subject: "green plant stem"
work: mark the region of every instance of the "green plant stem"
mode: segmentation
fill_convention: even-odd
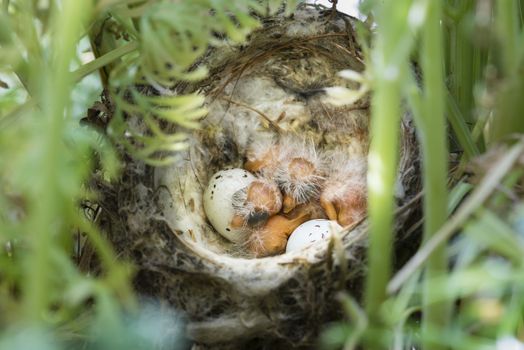
[[[40,142],[40,156],[36,158],[34,166],[41,172],[35,179],[34,190],[37,197],[33,198],[28,230],[32,233],[32,253],[28,258],[26,285],[24,299],[27,316],[32,322],[39,322],[44,319],[50,305],[51,297],[49,292],[51,288],[49,276],[55,273],[52,262],[53,247],[58,235],[70,229],[68,222],[63,217],[67,205],[72,205],[69,195],[65,193],[60,177],[60,171],[63,167],[63,160],[61,156],[67,151],[63,141],[63,135],[65,126],[64,113],[69,102],[69,97],[73,80],[70,72],[65,68],[69,66],[75,54],[76,42],[81,30],[82,19],[90,13],[91,2],[64,2],[63,7],[54,6],[52,15],[55,35],[52,42],[53,56],[48,65],[42,72],[44,79],[38,94],[39,104],[42,109],[41,115],[37,118],[43,129],[34,142]]]
[[[112,34],[105,29],[109,19],[107,16],[103,16],[94,22],[89,31],[89,37],[92,51],[96,59],[103,57],[104,55],[113,51],[119,47],[116,40]],[[109,85],[108,79],[111,71],[114,66],[113,64],[109,65],[100,66],[99,72],[102,84],[107,89]],[[119,57],[114,58],[118,59]]]
[[[409,45],[402,45],[404,27],[399,26],[395,19],[402,17],[402,8],[406,9],[406,3],[399,5],[388,2],[383,5],[378,18],[380,23],[376,38],[376,43],[371,54],[375,59],[373,63],[374,85],[374,92],[372,100],[371,141],[368,159],[369,166],[368,173],[368,212],[370,223],[370,238],[368,252],[369,261],[365,295],[366,310],[368,314],[371,328],[378,328],[383,327],[383,321],[380,313],[380,309],[386,297],[386,285],[390,277],[394,212],[394,197],[399,141],[399,129],[401,114],[400,106],[401,94],[400,74],[403,54],[399,55],[399,51],[407,56],[409,50],[402,51],[397,48],[405,48]],[[388,17],[391,12],[397,12],[397,16]],[[378,344],[369,344],[370,348]],[[391,29],[397,26],[396,30]]]
[[[368,188],[368,195],[370,226],[369,266],[368,277],[366,289],[366,301],[367,311],[372,323],[380,323],[379,309],[386,296],[385,288],[391,274],[391,251],[393,224],[394,200],[394,192],[398,152],[398,132],[400,117],[400,84],[396,81],[389,81],[385,79],[378,79],[386,81],[377,81],[377,87],[373,99],[372,140],[369,155]]]
[[[468,160],[480,154],[479,149],[472,136],[472,133],[466,124],[465,119],[458,107],[455,100],[453,96],[448,92],[446,102],[447,100],[447,116],[453,130]]]
[[[495,94],[496,98],[495,109],[493,115],[493,123],[489,123],[489,142],[504,141],[510,141],[509,135],[524,132],[524,122],[521,112],[524,107],[524,101],[522,97],[524,94],[524,81],[522,78],[522,64],[519,60],[522,52],[520,43],[524,42],[524,32],[521,28],[519,9],[519,5],[517,0],[508,0],[504,1],[496,2],[495,23],[495,27],[497,31],[497,49],[494,53],[495,58],[499,58],[498,65],[498,71],[503,73],[499,83],[497,85]]]
[[[375,38],[375,44],[370,54],[371,58],[373,77],[372,113],[370,130],[371,140],[368,158],[368,213],[370,225],[368,256],[369,260],[365,294],[365,305],[369,320],[370,330],[377,331],[384,328],[386,320],[381,313],[382,307],[386,298],[386,286],[391,275],[392,257],[392,240],[394,228],[395,189],[399,151],[399,143],[401,112],[401,90],[408,71],[408,63],[414,41],[406,20],[411,2],[405,1],[385,2],[378,7],[377,20],[378,28]],[[381,340],[372,337],[367,340],[366,349],[382,348]]]
[[[441,25],[442,11],[442,4],[437,1],[428,1],[427,17],[422,32],[421,60],[424,76],[423,115],[418,120],[422,123],[419,127],[423,156],[423,174],[425,194],[424,201],[424,237],[425,241],[429,240],[441,227],[447,220],[447,193],[448,155],[444,95],[443,38]],[[433,279],[447,272],[447,256],[445,246],[441,246],[428,260],[424,280],[423,305],[423,349],[430,350],[443,348],[428,340],[432,331],[446,329],[450,308],[449,302],[430,303],[436,291],[430,285]]]
[[[506,76],[509,77],[516,72],[518,68],[519,46],[519,40],[518,9],[518,3],[514,0],[508,0],[504,1],[496,1],[496,28],[502,56],[502,68]]]
[[[445,75],[449,92],[447,106],[448,117],[457,138],[465,153],[464,161],[471,158],[472,152],[484,151],[484,140],[480,139],[473,146],[467,134],[471,134],[470,127],[475,124],[475,102],[474,93],[477,83],[484,78],[485,68],[488,63],[488,47],[486,43],[479,45],[475,37],[480,37],[483,33],[476,33],[477,29],[488,32],[483,24],[475,24],[473,31],[469,29],[471,21],[471,15],[477,11],[478,2],[470,0],[462,1],[446,1],[445,9],[448,17],[443,20],[443,25],[445,29],[445,60],[446,64]],[[478,18],[487,14],[475,14]],[[480,19],[478,23],[483,23]]]
[[[73,75],[76,81],[80,80],[86,76],[96,71],[126,55],[138,49],[138,42],[134,41],[128,43],[110,51],[99,57],[90,62],[83,65],[73,72]]]

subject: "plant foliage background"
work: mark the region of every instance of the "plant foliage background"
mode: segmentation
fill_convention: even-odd
[[[96,209],[83,204],[96,201],[97,194],[89,190],[90,175],[110,180],[118,175],[119,161],[114,143],[154,166],[164,164],[181,148],[205,112],[200,95],[175,96],[169,91],[175,81],[204,79],[208,70],[195,64],[208,47],[241,42],[260,25],[259,17],[283,8],[291,14],[297,1],[264,0],[85,0],[1,0],[0,15],[0,348],[51,349],[81,344],[86,348],[165,347],[184,346],[179,330],[183,320],[163,304],[137,301],[130,286],[133,267],[117,258],[96,226]],[[361,11],[368,19],[359,32],[368,67],[362,76],[346,72],[345,76],[362,84],[360,91],[337,90],[339,102],[346,103],[368,89],[373,92],[372,143],[369,158],[369,214],[371,226],[368,274],[363,306],[345,294],[339,301],[347,311],[347,321],[329,326],[319,342],[323,347],[351,349],[363,344],[366,348],[483,349],[524,348],[524,253],[524,207],[522,201],[524,149],[524,98],[524,1],[518,0],[403,0],[387,1],[369,0],[361,2]],[[394,192],[400,118],[406,108],[413,113],[422,147],[424,191],[424,241],[417,254],[393,276]],[[109,123],[107,138],[79,121],[103,88],[116,107],[115,116]],[[103,270],[94,273],[81,264],[86,241],[95,251]],[[144,119],[147,131],[129,122],[123,115],[130,111]],[[145,94],[142,87],[148,85],[160,94]]]

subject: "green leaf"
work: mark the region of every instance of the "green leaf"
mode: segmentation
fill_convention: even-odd
[[[477,215],[478,219],[466,225],[464,232],[472,239],[483,245],[486,249],[497,253],[507,258],[516,264],[524,266],[524,241],[520,239],[519,235],[513,231],[511,227],[487,209],[482,209]]]

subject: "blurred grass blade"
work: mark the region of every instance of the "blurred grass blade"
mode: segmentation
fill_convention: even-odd
[[[73,57],[77,39],[81,31],[81,25],[89,16],[91,9],[91,3],[82,1],[82,5],[65,2],[61,13],[58,6],[53,6],[53,16],[58,19],[54,22],[56,34],[52,41],[54,56],[43,75],[44,78],[40,93],[40,101],[42,108],[41,120],[45,123],[42,135],[37,142],[41,142],[41,156],[38,163],[33,165],[42,170],[34,186],[39,195],[47,200],[35,203],[33,215],[29,221],[29,229],[33,235],[32,244],[33,252],[28,266],[24,299],[26,312],[29,320],[36,322],[41,322],[51,303],[49,291],[50,285],[48,275],[54,273],[49,256],[57,234],[52,232],[53,228],[59,232],[63,232],[69,229],[67,221],[61,219],[64,212],[64,206],[69,202],[65,197],[75,193],[63,193],[62,181],[56,176],[56,171],[62,168],[62,160],[57,155],[66,152],[62,143],[62,138],[66,124],[63,120],[63,114],[67,107],[72,82],[71,75],[64,67],[68,67]]]
[[[480,154],[480,152],[476,144],[473,139],[472,134],[466,123],[464,116],[461,113],[459,109],[453,96],[446,89],[447,93],[447,112],[448,120],[458,140],[468,159],[470,159]]]
[[[511,229],[505,222],[501,220],[493,213],[486,209],[481,209],[477,214],[477,219],[472,221],[465,227],[464,232],[474,240],[481,244],[490,251],[496,252],[512,261],[517,265],[524,266],[524,243],[518,239],[518,234]]]
[[[371,141],[368,157],[368,212],[370,223],[370,239],[368,251],[369,260],[365,294],[365,303],[371,327],[380,329],[383,323],[380,313],[381,304],[386,300],[386,286],[391,274],[391,259],[394,211],[395,202],[394,198],[399,148],[399,131],[401,116],[401,79],[408,70],[407,63],[413,41],[411,36],[407,36],[409,29],[406,21],[411,1],[405,0],[393,2],[385,2],[378,13],[377,20],[379,24],[376,34],[374,47],[371,53],[372,61],[371,69],[373,77],[372,114],[370,129]],[[370,339],[369,348],[379,348],[379,344]]]
[[[357,302],[346,293],[341,293],[337,296],[340,303],[341,303],[346,315],[350,318],[354,326],[351,332],[347,336],[346,341],[345,339],[343,350],[352,350],[356,348],[367,327],[368,321],[365,312],[360,307]]]
[[[491,172],[487,173],[485,177],[482,181],[458,209],[457,211],[435,235],[418,250],[418,251],[398,273],[394,277],[388,284],[388,292],[392,293],[398,290],[414,272],[424,264],[437,247],[446,242],[451,236],[485,201],[491,194],[503,178],[511,169],[524,150],[524,141],[522,140],[509,150],[503,158],[493,165]]]
[[[128,42],[130,43],[121,46],[97,58],[90,62],[85,64],[73,72],[74,78],[77,81],[94,72],[95,71],[100,69],[115,61],[125,55],[134,51],[138,48],[138,42]]]
[[[442,3],[438,1],[426,1],[414,2],[420,7],[424,6],[426,10],[421,35],[422,45],[420,51],[420,56],[423,79],[422,83],[423,87],[420,110],[423,114],[415,118],[422,149],[423,182],[424,188],[424,241],[428,242],[446,222],[447,217],[448,195],[447,191],[448,161],[447,136],[445,112],[443,32],[441,24],[442,14]],[[431,329],[446,329],[451,311],[451,301],[444,300],[440,303],[433,303],[429,302],[435,292],[429,282],[437,276],[447,273],[448,264],[446,246],[440,246],[428,257],[425,272],[423,276],[422,331],[422,345],[424,349],[443,349],[440,345],[427,337],[428,333]]]
[[[468,193],[472,191],[475,188],[470,184],[462,181],[455,185],[450,192],[448,203],[448,214],[452,214],[460,203],[461,203]]]

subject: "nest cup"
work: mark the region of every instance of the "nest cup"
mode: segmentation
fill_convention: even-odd
[[[319,152],[343,151],[351,156],[366,157],[369,144],[369,97],[348,106],[336,107],[328,103],[323,87],[352,84],[335,75],[343,69],[364,70],[364,65],[354,35],[355,19],[311,6],[301,6],[291,18],[280,16],[263,19],[264,27],[253,33],[245,46],[226,46],[210,50],[203,62],[212,69],[208,80],[194,84],[178,84],[177,93],[199,92],[205,95],[209,112],[187,150],[179,153],[176,162],[169,167],[151,168],[136,161],[127,162],[126,175],[114,197],[121,216],[113,219],[112,240],[119,251],[133,260],[139,268],[135,284],[139,292],[163,299],[185,312],[188,319],[187,334],[198,346],[238,348],[260,343],[284,347],[312,345],[322,324],[339,316],[335,295],[341,290],[350,290],[358,294],[363,270],[367,228],[365,220],[326,241],[317,243],[303,250],[259,259],[253,258],[217,233],[209,223],[203,210],[203,193],[212,175],[219,170],[243,167],[249,147],[281,138],[307,140]],[[417,190],[418,155],[411,121],[405,117],[401,129],[402,140],[397,195],[399,207],[411,201]],[[398,218],[400,228],[409,216],[407,211]],[[125,233],[114,234],[118,225]]]

